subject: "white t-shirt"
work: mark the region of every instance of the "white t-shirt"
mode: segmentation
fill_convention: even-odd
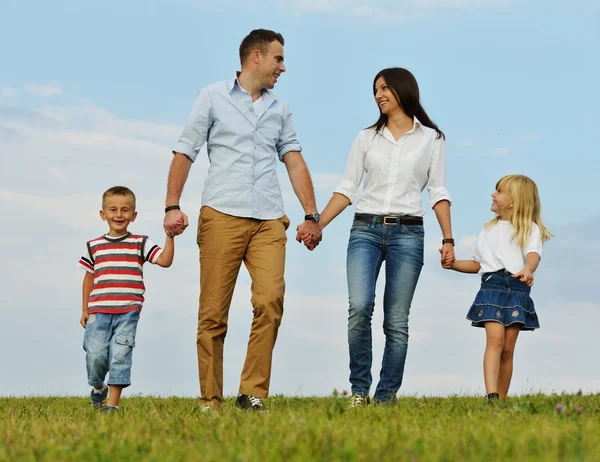
[[[483,228],[480,232],[473,256],[475,260],[479,262],[481,266],[479,274],[494,272],[504,269],[513,274],[517,273],[524,268],[527,254],[534,252],[542,256],[542,243],[540,231],[537,225],[533,223],[529,241],[523,250],[517,243],[518,237],[513,240],[514,228],[510,221],[500,220],[492,228],[488,229]]]

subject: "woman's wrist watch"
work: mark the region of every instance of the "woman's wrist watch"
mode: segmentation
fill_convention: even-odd
[[[442,245],[446,244],[448,243],[453,245],[454,247],[455,245],[455,240],[452,238],[443,238],[442,241]]]
[[[317,212],[314,213],[305,215],[305,220],[312,221],[315,223],[319,223],[320,219],[320,214]]]

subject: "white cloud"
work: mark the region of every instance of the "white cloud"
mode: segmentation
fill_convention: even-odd
[[[492,154],[500,156],[503,156],[508,154],[512,151],[510,149],[503,147],[498,147],[491,150]]]
[[[62,88],[61,88],[55,84],[48,84],[44,85],[40,84],[29,84],[24,87],[24,90],[28,92],[40,96],[45,97],[62,96],[63,92]]]
[[[0,96],[4,98],[11,98],[15,97],[17,94],[17,90],[4,85],[0,85]]]
[[[217,3],[204,0],[198,0],[198,4],[210,10],[221,10],[242,8],[253,9],[261,9],[267,7],[281,10],[286,13],[299,13],[322,14],[337,13],[364,18],[374,21],[390,21],[397,22],[420,16],[429,12],[436,12],[440,9],[464,9],[506,4],[510,0],[373,0],[288,0],[283,2],[274,0],[258,1],[223,0]]]

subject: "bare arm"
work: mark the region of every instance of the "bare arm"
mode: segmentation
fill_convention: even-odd
[[[292,186],[304,210],[305,214],[311,214],[317,212],[314,190],[311,178],[308,169],[301,153],[297,151],[290,151],[283,158],[283,162],[285,163]],[[303,236],[309,235],[312,243],[306,247],[312,251],[318,245],[322,238],[322,231],[318,224],[310,220],[306,220],[295,229],[297,230],[296,241],[301,242]]]
[[[448,200],[440,200],[435,204],[433,208],[440,226],[442,232],[443,238],[452,238],[451,218],[450,211],[450,204]],[[441,253],[441,263],[444,268],[448,269],[454,260],[454,245],[447,243],[442,246]]]
[[[310,214],[317,211],[313,185],[308,169],[301,153],[296,151],[292,151],[287,153],[283,158],[293,189],[301,204],[306,214]]]
[[[170,169],[168,177],[167,194],[165,204],[166,206],[179,205],[180,198],[191,167],[192,162],[188,156],[180,153],[175,153]],[[164,229],[168,236],[173,236],[181,234],[188,225],[188,218],[181,210],[172,210],[166,213],[164,221]]]
[[[519,278],[519,280],[529,286],[533,285],[534,278],[533,274],[539,265],[540,260],[541,258],[539,254],[535,252],[531,252],[526,255],[526,260],[524,268],[520,271],[512,275],[513,278]]]
[[[89,319],[89,310],[88,306],[90,294],[92,290],[94,281],[94,277],[93,273],[86,271],[83,279],[82,296],[82,315],[80,321],[82,327],[86,328],[88,317]]]
[[[166,268],[170,267],[173,261],[174,257],[174,239],[171,235],[166,237],[165,245],[162,252],[156,261],[156,264],[162,267]]]
[[[453,270],[464,273],[478,273],[480,269],[480,263],[475,260],[456,260],[452,263],[451,268]]]
[[[342,194],[338,193],[334,193],[332,197],[321,214],[321,218],[319,224],[323,230],[331,221],[332,221],[347,207],[351,204],[349,198]]]

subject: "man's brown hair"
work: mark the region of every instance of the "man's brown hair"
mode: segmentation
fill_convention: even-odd
[[[263,54],[267,53],[269,44],[274,41],[278,41],[283,47],[284,43],[284,39],[281,34],[270,30],[262,29],[257,29],[251,31],[242,41],[239,49],[240,61],[242,65],[246,59],[251,53],[253,50],[258,49]]]

